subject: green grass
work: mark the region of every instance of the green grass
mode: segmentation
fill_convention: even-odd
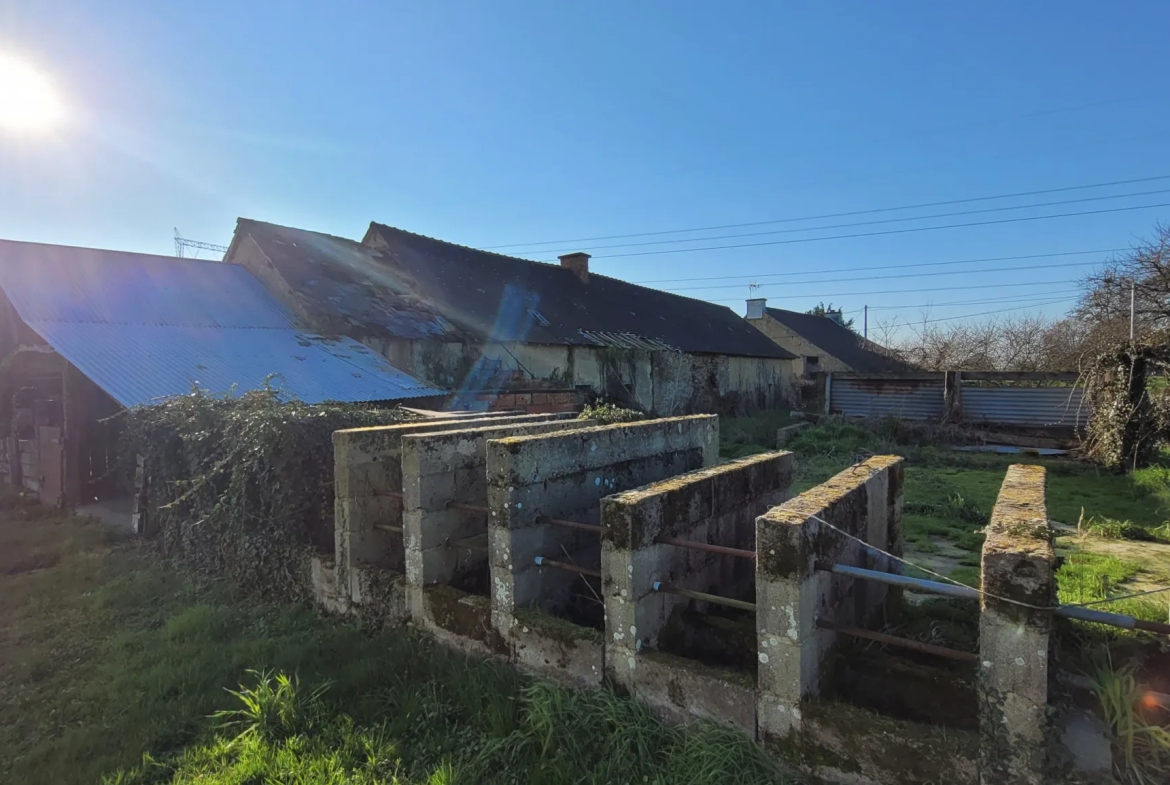
[[[754,743],[740,733],[705,724],[686,729],[662,725],[641,705],[604,690],[571,691],[523,678],[504,664],[468,659],[406,628],[372,630],[321,616],[306,607],[262,604],[233,595],[228,586],[195,583],[100,524],[21,510],[0,512],[0,717],[0,783],[202,783],[446,783],[766,783],[782,781]],[[277,674],[291,677],[283,687]]]
[[[778,429],[793,423],[788,409],[762,411],[750,416],[720,418],[721,456],[726,459],[736,459],[766,452],[776,449],[776,433]]]
[[[1017,463],[1039,464],[1047,467],[1047,499],[1049,518],[1073,526],[1080,520],[1095,521],[1099,533],[1135,539],[1165,539],[1170,531],[1170,457],[1164,463],[1126,475],[1106,471],[1086,462],[1030,456],[958,452],[923,439],[914,427],[890,422],[870,427],[833,420],[803,431],[788,444],[798,461],[792,489],[796,494],[826,480],[869,454],[898,453],[906,458],[903,530],[909,557],[943,555],[953,558],[948,577],[978,587],[982,530],[988,522],[1008,466]],[[1058,574],[1059,585],[1079,595],[1089,583],[1108,575],[1113,586],[1136,573],[1136,564],[1123,578],[1111,561],[1091,559],[1065,566]],[[1160,604],[1140,601],[1109,607],[1122,613],[1131,610],[1145,618],[1164,618],[1165,610]]]

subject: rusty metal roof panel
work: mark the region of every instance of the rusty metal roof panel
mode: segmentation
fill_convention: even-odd
[[[218,394],[262,388],[267,382],[287,396],[307,402],[392,400],[439,395],[443,392],[393,367],[380,355],[351,339],[329,339],[298,329],[292,316],[245,268],[221,263],[105,251],[0,241],[0,285],[20,316],[46,342],[122,405],[132,406],[190,393],[195,387]]]

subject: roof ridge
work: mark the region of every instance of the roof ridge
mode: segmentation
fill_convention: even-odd
[[[142,257],[166,262],[193,263],[223,265],[225,262],[208,259],[199,259],[131,251],[126,251],[88,246],[65,245],[61,244],[7,239],[0,238],[0,250],[6,245],[63,249],[73,251],[87,251],[117,256],[125,256]],[[0,254],[0,263],[4,260]]]
[[[372,225],[394,231],[402,234],[435,242],[469,251],[490,255],[511,261],[527,263],[553,269],[564,269],[557,265],[545,261],[525,259],[478,248],[425,235],[396,227],[376,221],[371,221]],[[589,276],[603,278],[610,281],[644,290],[679,298],[717,308],[732,310],[729,306],[723,305],[706,300],[652,287],[590,270]]]
[[[237,218],[237,227],[242,223],[271,227],[315,235],[347,244],[374,254],[379,254],[377,250],[364,244],[359,240],[349,238],[318,231],[266,221],[241,216]]]

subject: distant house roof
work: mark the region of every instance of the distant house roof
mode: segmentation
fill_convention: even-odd
[[[909,367],[905,362],[877,351],[878,345],[868,341],[852,330],[841,325],[828,317],[767,307],[766,312],[771,317],[819,348],[840,360],[854,370],[861,372],[891,372],[905,369]]]
[[[241,237],[251,237],[290,288],[300,307],[318,328],[332,334],[361,332],[364,327],[390,336],[411,339],[445,336],[457,338],[460,331],[451,322],[435,312],[416,296],[411,282],[393,274],[379,253],[355,241],[320,233],[241,218],[237,222],[237,232],[224,261],[235,261]]]
[[[726,307],[642,286],[590,272],[584,282],[572,271],[557,265],[509,257],[434,239],[373,222],[363,242],[390,257],[397,279],[407,283],[435,309],[491,340],[555,344],[680,350],[685,352],[786,359],[795,357]]]
[[[194,386],[216,393],[262,388],[270,377],[272,386],[304,402],[393,400],[442,394],[389,364],[379,355],[349,338],[331,339],[299,329],[293,317],[245,268],[230,264],[82,248],[0,241],[0,286],[22,320],[60,354],[122,405],[131,406],[191,392]]]

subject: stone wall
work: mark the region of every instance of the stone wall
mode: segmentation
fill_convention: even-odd
[[[672,616],[691,604],[705,610],[708,603],[656,590],[661,585],[728,596],[749,591],[754,571],[752,561],[661,542],[665,538],[733,547],[754,553],[755,518],[785,498],[791,481],[793,454],[772,452],[693,472],[608,497],[602,501],[602,589],[606,610],[605,672],[615,682],[665,713],[678,717],[703,716],[732,722],[755,734],[755,676],[708,667],[683,657],[651,656],[659,647],[659,635]]]

